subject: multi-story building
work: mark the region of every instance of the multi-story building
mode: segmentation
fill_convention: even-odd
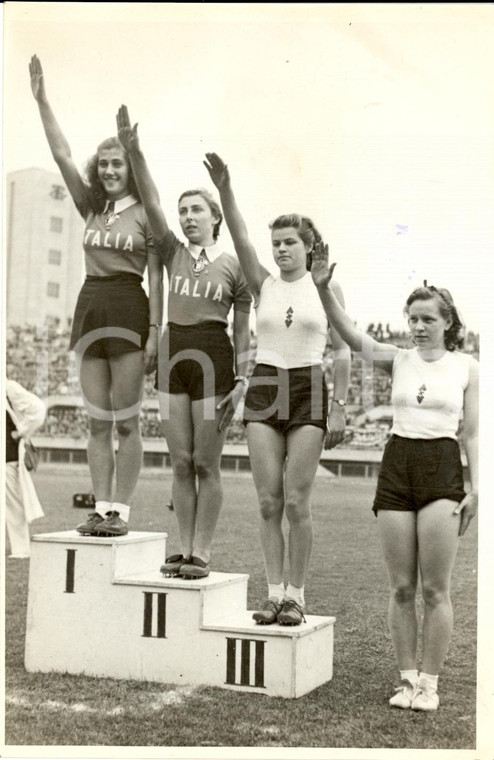
[[[63,328],[69,327],[83,278],[84,261],[82,247],[83,221],[79,215],[61,177],[58,173],[36,168],[28,168],[8,173],[6,185],[5,234],[7,262],[6,297],[6,313],[7,325],[44,325],[48,323],[56,324]]]

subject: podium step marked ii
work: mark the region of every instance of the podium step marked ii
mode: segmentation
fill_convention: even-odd
[[[181,685],[207,685],[286,698],[297,698],[332,679],[334,617],[306,616],[307,622],[295,627],[257,625],[246,608],[248,575],[212,572],[207,578],[196,580],[163,577],[159,570],[166,553],[166,533],[130,532],[127,536],[111,538],[81,537],[75,530],[32,536],[26,634],[25,667],[30,672],[63,672],[92,676],[142,680]]]

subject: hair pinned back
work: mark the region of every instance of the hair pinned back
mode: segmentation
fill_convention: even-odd
[[[463,348],[464,344],[464,326],[453,300],[451,293],[446,288],[436,288],[435,286],[427,284],[427,280],[423,280],[423,286],[415,289],[407,299],[404,312],[408,317],[410,305],[417,300],[427,300],[436,299],[441,316],[446,320],[451,319],[452,324],[444,333],[445,346],[448,351],[452,351]]]
[[[271,230],[278,229],[283,229],[289,227],[296,229],[300,238],[309,249],[307,255],[307,269],[310,271],[312,263],[312,252],[316,244],[322,241],[322,237],[312,221],[309,217],[297,214],[287,214],[279,216],[268,225]]]
[[[223,219],[223,215],[219,204],[208,190],[204,188],[198,188],[185,191],[180,195],[178,202],[180,205],[180,201],[185,197],[197,195],[201,196],[205,200],[214,216],[217,216],[219,221],[213,226],[213,239],[216,241],[219,236],[220,227]]]

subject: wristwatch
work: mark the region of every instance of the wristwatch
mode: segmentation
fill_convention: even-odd
[[[234,379],[235,384],[236,383],[241,381],[245,388],[248,384],[248,378],[244,376],[235,376]]]
[[[346,407],[346,401],[345,401],[342,399],[333,399],[332,402],[337,404],[341,407],[343,408]]]

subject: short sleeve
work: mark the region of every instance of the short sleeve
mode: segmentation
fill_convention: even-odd
[[[154,248],[156,253],[160,255],[163,263],[168,267],[177,252],[183,245],[173,232],[172,230],[169,230],[163,238],[154,237]]]
[[[155,242],[148,219],[143,208],[143,228],[145,240],[146,249],[146,253],[154,254],[155,255],[159,255],[159,251],[156,249]]]
[[[249,313],[251,309],[253,298],[246,280],[239,266],[233,302],[234,307],[234,311],[239,311]]]

